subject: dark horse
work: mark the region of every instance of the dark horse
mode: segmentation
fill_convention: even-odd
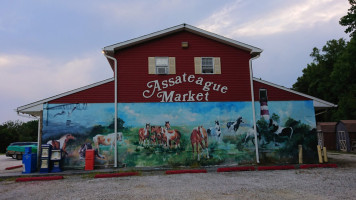
[[[238,129],[240,125],[240,123],[244,123],[242,119],[242,117],[240,117],[234,122],[229,122],[227,123],[227,127],[230,131],[230,127],[233,127],[233,130],[236,132]]]

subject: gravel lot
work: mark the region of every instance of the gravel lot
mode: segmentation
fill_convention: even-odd
[[[12,179],[5,180],[0,182],[0,199],[54,199],[58,198],[63,199],[118,199],[122,198],[129,199],[228,199],[356,199],[356,154],[334,154],[329,154],[330,162],[337,163],[339,168],[326,168],[298,170],[258,171],[237,172],[197,174],[166,175],[162,172],[145,172],[142,176],[114,178],[94,179],[86,175],[67,175],[64,180],[48,181],[38,181],[17,183]],[[1,174],[4,170],[4,160],[0,159]],[[12,162],[9,157],[6,161]]]

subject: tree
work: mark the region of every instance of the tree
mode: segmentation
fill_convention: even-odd
[[[356,28],[356,1],[354,0],[349,0],[349,2],[351,6],[352,7],[348,9],[348,11],[347,15],[342,17],[339,22],[339,24],[343,26],[347,26],[346,30],[345,31],[346,33],[350,33],[350,37],[354,37],[356,34],[355,32]]]
[[[15,142],[37,141],[38,135],[38,121],[31,121],[24,123],[20,121],[8,121],[0,125],[0,152],[3,153],[6,151],[6,148],[10,143]]]
[[[293,85],[293,89],[331,102],[336,102],[336,97],[330,89],[334,85],[330,81],[330,77],[333,70],[335,64],[338,58],[342,53],[346,47],[346,43],[344,39],[340,39],[338,40],[329,40],[326,44],[321,50],[321,51],[315,47],[310,55],[313,59],[312,63],[307,65],[307,68],[303,69],[303,75],[297,79],[297,82]]]
[[[293,89],[325,100],[337,104],[338,106],[337,110],[331,111],[321,117],[323,118],[318,118],[318,121],[337,121],[343,119],[356,119],[356,41],[353,37],[347,44],[344,39],[334,40],[328,41],[321,51],[315,47],[310,55],[315,59],[312,63],[307,65],[307,68],[303,69],[303,75],[297,79],[297,82],[293,85]]]

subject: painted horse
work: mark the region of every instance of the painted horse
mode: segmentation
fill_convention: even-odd
[[[276,142],[276,135],[277,137],[281,137],[285,136],[289,138],[289,141],[292,137],[293,133],[293,128],[291,127],[283,127],[278,125],[278,123],[271,119],[270,118],[268,128],[274,135],[273,139],[274,139],[275,146],[279,146],[278,145]]]
[[[62,149],[62,150],[67,156],[68,152],[67,153],[66,148],[68,141],[77,139],[71,134],[66,134],[64,135],[59,139],[57,140],[50,140],[46,143],[49,144],[51,144],[53,149],[56,150]]]
[[[194,128],[191,134],[191,138],[190,136],[191,141],[193,157],[194,159],[194,145],[196,145],[196,149],[198,157],[198,161],[200,160],[199,145],[199,143],[202,149],[202,150],[206,149],[207,157],[208,158],[209,158],[208,143],[208,135],[206,130],[203,126],[199,126],[195,128]],[[203,144],[203,140],[204,142],[206,144]]]
[[[215,125],[214,129],[213,127],[211,127],[208,129],[207,130],[208,135],[215,135],[213,136],[217,137],[218,141],[220,141],[220,137],[222,132],[221,131],[220,125],[219,121],[215,121]]]
[[[112,149],[115,145],[115,140],[122,140],[122,133],[120,132],[116,134],[115,133],[111,133],[107,135],[103,135],[99,134],[93,137],[93,141],[95,146],[99,154],[99,145],[109,146],[110,144],[111,148],[109,149],[113,150]]]
[[[165,123],[165,127],[164,127],[162,132],[163,136],[163,138],[166,138],[166,144],[170,149],[172,145],[172,141],[176,142],[175,143],[175,147],[177,148],[180,147],[180,143],[181,133],[177,130],[171,130],[169,121],[166,121]]]
[[[139,135],[139,144],[144,145],[147,143],[149,143],[150,131],[150,124],[148,123],[147,122],[144,128],[140,128],[138,133]]]
[[[163,128],[160,126],[151,126],[151,135],[155,135],[154,136],[154,142],[157,142],[158,145],[165,145],[166,143],[167,138],[166,137],[164,133]],[[151,137],[151,142],[152,140],[152,136]]]
[[[236,132],[238,129],[241,123],[244,123],[242,119],[242,117],[240,117],[234,122],[227,122],[227,127],[230,131],[231,129],[229,128],[234,128],[232,129]]]
[[[86,150],[88,150],[93,149],[91,143],[85,143],[83,144],[82,144],[78,152],[79,154],[79,156],[80,160],[86,159],[85,158],[86,154]],[[95,149],[94,152],[94,156],[101,159],[102,159],[106,158],[98,153],[98,149]]]

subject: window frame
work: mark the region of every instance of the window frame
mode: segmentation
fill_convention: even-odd
[[[214,59],[214,57],[201,57],[201,74],[215,74]],[[205,70],[203,69],[204,67],[203,63],[203,59],[211,59],[212,67],[211,65],[212,69],[212,72],[210,73],[206,73],[202,70]]]
[[[261,97],[261,92],[264,91],[265,93],[265,99],[263,100],[268,101],[268,96],[267,89],[265,88],[260,88],[259,91],[259,100],[261,101],[262,100]]]
[[[165,75],[169,74],[169,57],[155,57],[155,73],[158,75]],[[166,59],[167,62],[166,63],[168,64],[164,65],[158,65],[157,62],[159,59]],[[165,73],[160,73],[158,72],[158,68],[165,68]]]

